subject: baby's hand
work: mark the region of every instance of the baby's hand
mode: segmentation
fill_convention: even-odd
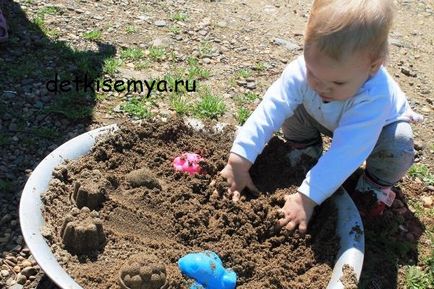
[[[312,200],[300,193],[290,195],[286,195],[285,198],[286,202],[280,211],[284,214],[283,218],[279,219],[276,224],[279,229],[283,227],[289,230],[293,230],[298,227],[301,233],[306,233],[308,223],[313,213],[314,207],[317,205]]]
[[[240,193],[245,187],[249,188],[253,192],[258,192],[258,190],[255,185],[254,185],[249,173],[249,170],[252,165],[252,163],[246,159],[236,154],[231,153],[227,164],[220,174],[226,179],[229,185],[228,191],[233,201],[238,201],[240,197]]]

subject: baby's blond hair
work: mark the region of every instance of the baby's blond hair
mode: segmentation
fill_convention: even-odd
[[[340,60],[345,56],[358,51],[368,51],[370,56],[373,60],[386,58],[388,49],[388,34],[393,20],[394,12],[393,0],[315,0],[313,4],[306,28],[305,37],[305,49],[314,43],[321,51],[336,60]]]

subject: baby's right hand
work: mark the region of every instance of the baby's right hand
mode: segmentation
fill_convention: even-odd
[[[240,197],[240,192],[246,187],[253,192],[258,192],[258,190],[255,185],[254,185],[249,173],[249,170],[252,165],[252,163],[246,159],[236,154],[231,153],[227,164],[220,174],[226,179],[229,185],[228,191],[231,196],[233,201],[238,201]]]

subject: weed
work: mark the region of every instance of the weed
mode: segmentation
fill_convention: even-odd
[[[188,65],[193,66],[199,65],[198,64],[199,62],[197,58],[190,56],[187,59],[187,61]]]
[[[46,14],[50,15],[54,15],[58,13],[60,9],[54,6],[46,6],[42,8],[40,8],[37,12],[37,14],[42,15],[46,15]]]
[[[93,30],[86,32],[83,34],[83,38],[87,39],[88,40],[96,41],[101,39],[102,33],[100,30]]]
[[[252,92],[248,92],[246,93],[242,94],[244,95],[236,96],[234,99],[235,101],[238,105],[243,106],[243,105],[252,103],[256,100],[261,98],[260,97],[258,94]]]
[[[255,65],[254,69],[258,71],[262,71],[266,70],[266,66],[264,62],[257,62]]]
[[[154,61],[160,61],[164,59],[166,54],[166,52],[165,48],[157,47],[150,47],[149,50],[149,57]]]
[[[142,49],[136,48],[127,48],[123,50],[122,50],[120,55],[121,59],[136,60],[142,59],[145,55],[144,51]]]
[[[133,25],[127,25],[125,29],[128,34],[132,34],[136,32],[137,32],[136,26],[135,28]]]
[[[7,192],[12,190],[13,185],[12,181],[1,179],[0,180],[0,190],[2,193]]]
[[[149,68],[151,64],[148,60],[142,60],[135,64],[135,69],[138,70],[143,70]]]
[[[239,107],[237,111],[235,116],[238,124],[242,126],[251,114],[252,112],[249,110],[243,107]]]
[[[247,78],[251,76],[252,75],[252,71],[250,69],[246,68],[243,68],[239,70],[236,73],[236,77],[239,78]]]
[[[171,26],[169,30],[174,34],[179,34],[181,32],[181,28],[178,26],[175,25]]]
[[[69,92],[58,95],[55,100],[49,107],[45,109],[46,112],[60,114],[71,120],[77,120],[87,118],[91,116],[93,111],[93,106],[87,96],[84,92],[79,93],[73,92]]]
[[[187,114],[190,112],[190,104],[186,98],[185,95],[172,94],[170,97],[170,105],[173,110],[178,114],[182,115]]]
[[[412,165],[409,170],[408,173],[412,178],[418,178],[423,181],[426,185],[434,185],[434,176],[426,165],[418,163]]]
[[[188,15],[186,13],[179,11],[175,12],[172,16],[171,14],[171,20],[176,21],[186,21],[188,19]]]
[[[213,49],[213,46],[211,42],[207,41],[204,41],[200,43],[199,48],[199,52],[201,56],[208,56],[212,53]]]
[[[207,89],[203,94],[199,102],[195,105],[194,109],[194,113],[197,117],[201,118],[205,118],[216,119],[221,116],[225,113],[226,107],[223,101],[220,97],[214,95]]]
[[[409,289],[428,289],[433,288],[432,286],[434,283],[434,274],[430,267],[429,266],[424,270],[417,266],[410,266],[406,268],[405,276],[405,280],[406,288]]]
[[[0,146],[8,145],[10,142],[10,138],[3,134],[0,134]]]
[[[55,140],[55,139],[60,137],[61,135],[58,131],[52,128],[45,127],[41,127],[39,128],[34,128],[32,129],[32,133],[38,137],[50,140]]]
[[[188,75],[189,79],[208,79],[210,75],[210,71],[206,69],[200,67],[196,65],[193,65],[188,68]]]
[[[132,117],[140,119],[143,119],[151,116],[151,114],[147,104],[145,101],[137,97],[135,97],[130,100],[122,105],[121,104],[121,109],[125,112]]]
[[[112,57],[104,59],[103,72],[110,75],[114,75],[117,71],[118,72],[120,67],[122,63],[122,60],[114,58],[115,57]]]

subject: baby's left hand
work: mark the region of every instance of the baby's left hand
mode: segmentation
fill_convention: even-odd
[[[313,213],[314,207],[317,205],[312,200],[300,193],[290,195],[286,195],[285,198],[286,202],[280,211],[283,213],[284,217],[278,220],[276,224],[278,228],[284,227],[289,230],[293,230],[298,227],[301,233],[306,233],[308,223]]]

